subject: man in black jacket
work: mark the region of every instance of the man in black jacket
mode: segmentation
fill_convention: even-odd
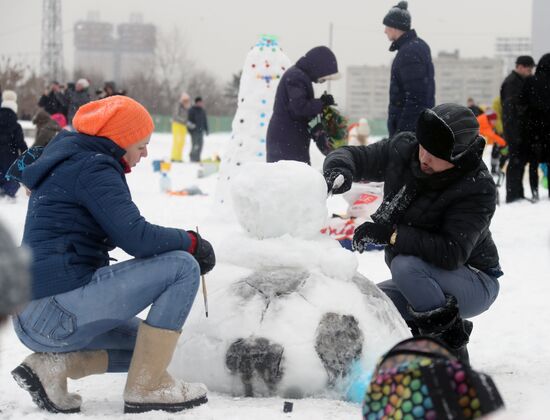
[[[411,15],[407,9],[408,5],[406,1],[400,1],[396,6],[392,7],[383,20],[387,37],[391,42],[390,51],[398,51],[392,64],[389,96],[388,119],[387,124],[390,137],[402,131],[414,131],[417,119],[422,111],[435,105],[435,91],[434,68],[432,61],[430,48],[427,43],[418,37],[415,30],[411,29]]]
[[[512,202],[524,198],[523,181],[524,168],[527,162],[528,151],[525,143],[529,141],[529,139],[522,140],[520,134],[520,121],[522,116],[518,104],[520,95],[524,84],[527,77],[531,76],[536,63],[531,56],[519,56],[516,60],[516,67],[506,78],[502,84],[500,94],[502,109],[502,116],[504,132],[504,136],[509,148],[509,161],[506,174],[506,202]],[[536,162],[530,170],[538,171]],[[535,178],[538,184],[538,173]]]
[[[208,134],[208,125],[206,113],[203,106],[203,101],[201,97],[195,98],[195,104],[190,109],[188,113],[188,119],[187,126],[191,135],[192,145],[192,149],[190,153],[190,162],[200,162],[204,139],[204,133]]]
[[[59,113],[65,115],[67,112],[67,108],[63,104],[62,98],[63,94],[62,91],[61,86],[58,81],[53,81],[49,87],[39,99],[38,106],[42,108],[51,115]]]
[[[372,216],[373,222],[367,222],[357,228],[353,240],[354,249],[360,252],[370,243],[385,245],[386,262],[391,270],[392,279],[378,285],[392,300],[413,331],[436,336],[443,340],[463,359],[467,360],[466,348],[472,324],[462,318],[475,316],[487,310],[498,295],[499,284],[497,279],[501,274],[497,249],[492,239],[489,227],[496,205],[496,186],[482,158],[485,141],[479,134],[479,125],[473,113],[466,107],[454,104],[443,104],[421,112],[415,133],[407,132],[368,146],[344,147],[329,154],[323,165],[329,191],[342,194],[351,187],[352,181],[384,181],[384,198],[380,207]]]

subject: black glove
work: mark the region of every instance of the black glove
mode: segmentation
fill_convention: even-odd
[[[335,105],[334,97],[330,94],[324,93],[320,98],[320,99],[323,103],[324,108],[325,107],[333,105]]]
[[[194,231],[187,231],[190,235],[194,235],[196,239],[196,245],[195,252],[192,254],[198,263],[200,267],[201,275],[205,274],[212,270],[216,264],[216,260],[214,251],[212,245],[206,240],[202,238],[199,234]]]
[[[372,244],[387,245],[394,230],[392,226],[369,222],[365,222],[355,230],[352,245],[352,249],[361,253],[365,250],[367,244]]]
[[[353,177],[352,173],[349,169],[341,167],[335,167],[337,168],[328,169],[324,171],[323,175],[327,184],[328,193],[339,194],[343,193],[347,191],[351,188]],[[335,180],[339,175],[343,176],[344,180],[342,184],[333,188]]]
[[[316,145],[322,154],[325,156],[333,150],[331,146],[329,141],[328,136],[324,128],[322,123],[319,123],[310,129],[310,134]]]

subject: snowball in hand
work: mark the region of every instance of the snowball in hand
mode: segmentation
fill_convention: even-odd
[[[247,231],[252,236],[259,239],[279,237],[286,234],[305,239],[314,238],[326,224],[327,216],[326,200],[327,196],[325,180],[319,172],[304,163],[292,161],[281,161],[276,163],[252,163],[243,165],[242,169],[233,182],[231,190],[235,212],[240,223]]]

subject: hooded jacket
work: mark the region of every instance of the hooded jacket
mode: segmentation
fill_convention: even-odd
[[[280,160],[295,160],[310,164],[309,148],[311,137],[308,124],[313,118],[321,113],[323,108],[323,101],[314,98],[314,92],[312,83],[317,81],[321,78],[338,73],[336,57],[329,48],[321,46],[312,49],[297,61],[295,65],[286,70],[281,79],[277,89],[272,116],[268,128],[266,141],[267,153],[267,162],[276,162]]]
[[[109,251],[118,246],[133,257],[144,258],[174,250],[188,250],[191,242],[186,231],[154,225],[145,220],[132,200],[121,160],[126,151],[108,139],[63,131],[44,149],[42,156],[23,171],[23,182],[31,191],[22,242],[31,249],[32,298],[36,299],[69,291],[83,286],[88,283],[96,270],[109,264]]]
[[[22,127],[17,121],[17,115],[10,108],[0,108],[0,176],[3,177],[9,167],[28,147],[25,142]]]
[[[418,156],[419,145],[414,133],[406,132],[368,146],[342,147],[329,154],[324,164],[324,170],[343,167],[351,170],[355,181],[369,181],[384,182],[384,202],[389,201],[407,184],[417,185],[417,194],[398,219],[391,222],[397,226],[397,239],[395,245],[385,247],[386,261],[389,267],[395,255],[401,254],[417,256],[425,261],[443,269],[454,270],[466,264],[492,275],[500,275],[498,251],[492,239],[489,226],[496,207],[496,188],[493,180],[481,158],[486,141],[479,135],[455,163],[456,167],[444,172],[428,176],[420,172]]]
[[[405,33],[390,46],[390,51],[398,51],[392,65],[390,82],[388,116],[388,129],[390,137],[399,132],[415,130],[417,118],[422,111],[435,105],[435,91],[434,68],[430,48],[423,40],[419,38],[414,30],[410,30]]]
[[[61,130],[61,128],[57,122],[52,119],[48,113],[44,110],[39,110],[34,117],[32,121],[36,126],[36,130],[35,141],[33,146],[41,146],[43,147],[47,145],[53,137],[55,137]]]

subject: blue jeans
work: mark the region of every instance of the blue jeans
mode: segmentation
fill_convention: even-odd
[[[398,255],[392,260],[390,269],[393,279],[377,284],[379,288],[389,296],[405,320],[411,320],[411,316],[406,309],[409,303],[415,311],[428,311],[444,306],[446,301],[445,294],[453,295],[457,299],[460,315],[464,318],[473,317],[487,310],[498,296],[499,290],[499,284],[498,279],[478,270],[467,266],[463,266],[455,270],[445,270],[428,263],[417,257],[405,255]]]
[[[83,350],[107,350],[109,357],[108,372],[124,372],[128,370],[134,348],[140,320],[136,315],[151,305],[146,321],[148,325],[159,328],[180,331],[188,315],[198,290],[200,272],[198,264],[192,255],[183,251],[173,251],[148,258],[131,260],[98,269],[88,284],[68,292],[31,301],[18,316],[14,317],[14,324],[17,335],[24,344],[35,352],[67,352]]]

